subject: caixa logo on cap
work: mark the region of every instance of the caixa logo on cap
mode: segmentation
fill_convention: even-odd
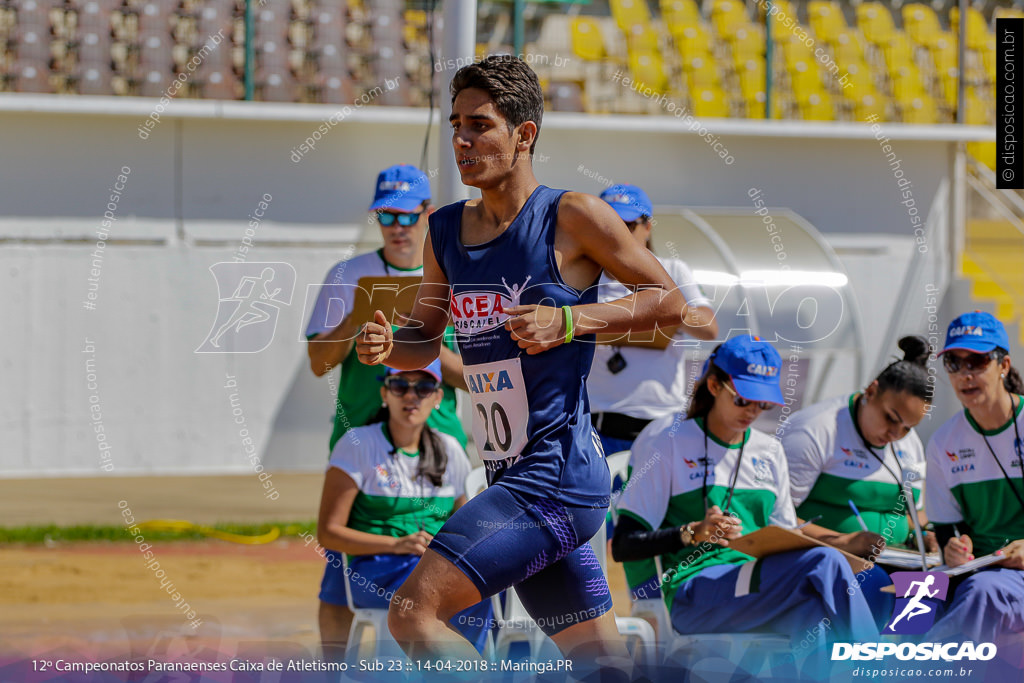
[[[778,375],[779,369],[778,367],[756,363],[749,363],[746,368],[748,373],[766,377],[774,377]]]

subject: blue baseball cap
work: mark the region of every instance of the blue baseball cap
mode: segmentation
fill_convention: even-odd
[[[626,184],[618,184],[607,189],[599,197],[609,204],[625,222],[632,222],[643,216],[652,216],[653,212],[651,201],[643,190],[634,185]]]
[[[998,347],[1008,351],[1010,347],[1007,333],[1002,323],[990,313],[979,311],[975,311],[961,314],[951,322],[947,330],[946,341],[944,348],[938,355],[950,350],[964,350],[973,352],[986,353],[991,351]]]
[[[385,169],[378,175],[374,199],[369,207],[368,211],[389,210],[404,212],[414,212],[422,202],[431,199],[431,192],[429,179],[426,174],[415,166],[404,164],[398,164]]]
[[[424,372],[430,375],[438,382],[442,382],[442,372],[439,357],[425,367],[418,370],[404,370],[388,367],[387,370],[386,376],[389,376],[406,372],[415,372],[417,371]]]
[[[741,335],[732,338],[720,345],[712,354],[709,360],[729,376],[738,395],[749,401],[766,401],[782,405],[785,402],[779,385],[782,362],[781,356],[770,344],[750,335]]]

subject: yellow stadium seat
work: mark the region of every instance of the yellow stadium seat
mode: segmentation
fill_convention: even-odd
[[[969,8],[967,15],[967,25],[966,29],[967,41],[967,48],[971,50],[983,51],[990,35],[986,22],[983,16],[977,9]],[[953,7],[949,11],[950,29],[955,35],[959,35],[959,8]]]
[[[639,24],[635,24],[626,32],[627,40],[627,50],[631,53],[646,53],[659,51],[659,43],[658,34],[652,27]]]
[[[996,71],[996,62],[997,56],[994,35],[986,43],[985,47],[981,52],[984,72],[989,79],[994,79]]]
[[[675,27],[680,27],[695,24],[701,22],[700,12],[695,0],[661,0],[660,4],[661,14],[670,32],[675,32]]]
[[[857,6],[856,13],[858,27],[869,42],[876,44],[884,44],[894,29],[894,23],[889,8],[880,2],[863,2]]]
[[[817,40],[829,43],[833,43],[840,33],[847,31],[847,26],[842,12],[837,2],[821,0],[812,0],[808,4],[808,21]]]
[[[699,118],[728,118],[731,113],[729,105],[724,92],[720,89],[716,88],[691,89],[691,96],[693,100],[694,115]]]
[[[749,59],[742,63],[737,63],[736,68],[740,84],[741,93],[746,101],[750,101],[755,99],[760,92],[763,101],[765,86],[765,65],[763,59]]]
[[[950,67],[944,72],[938,74],[939,79],[944,100],[950,107],[955,108],[958,95],[958,84],[957,71],[956,67]]]
[[[668,78],[665,70],[663,61],[659,54],[653,53],[631,53],[629,57],[629,66],[634,78],[642,86],[646,86],[659,93],[667,92]]]
[[[854,101],[854,108],[853,113],[855,121],[866,121],[877,122],[887,120],[887,106],[888,100],[881,94],[876,93],[872,94],[865,94]]]
[[[721,83],[721,75],[716,61],[712,58],[702,58],[698,57],[683,65],[684,73],[691,88],[708,88],[713,86],[718,87]]]
[[[832,48],[835,60],[840,66],[851,63],[860,63],[865,61],[864,54],[864,48],[858,35],[851,31],[847,31],[838,34],[830,44]]]
[[[951,68],[956,69],[958,61],[958,52],[955,38],[952,34],[946,33],[942,33],[935,37],[930,47],[929,52],[932,58],[937,74],[944,74]]]
[[[900,101],[900,106],[903,114],[902,118],[903,122],[908,123],[930,124],[939,123],[938,111],[934,99],[925,93],[918,96]]]
[[[712,6],[711,15],[712,26],[721,38],[726,39],[731,37],[736,30],[750,23],[744,3],[738,0],[715,0]]]
[[[814,59],[813,49],[803,42],[798,40],[795,40],[782,44],[782,51],[787,68],[792,68],[795,63],[809,61]]]
[[[907,64],[896,68],[891,74],[893,94],[896,99],[901,102],[918,98],[926,94],[922,81],[920,71],[914,64]]]
[[[824,89],[817,63],[813,61],[807,62],[802,61],[794,64],[789,71],[793,93],[797,101],[805,101],[813,94],[823,93]]]
[[[969,142],[966,146],[966,151],[979,162],[988,167],[991,171],[996,171],[996,143],[992,141],[984,142]]]
[[[847,97],[857,100],[864,95],[874,94],[877,90],[871,71],[867,64],[863,62],[852,62],[843,66],[838,77],[839,85]]]
[[[614,19],[621,30],[628,33],[631,27],[638,24],[645,26],[649,24],[651,19],[647,5],[645,0],[610,0],[611,11]]]
[[[571,36],[573,53],[582,59],[591,61],[602,60],[605,56],[605,50],[599,24],[592,17],[578,16],[571,21]]]
[[[900,31],[893,31],[890,36],[888,41],[882,46],[882,52],[886,63],[890,73],[903,66],[914,64],[912,47],[906,35]]]
[[[712,40],[710,35],[701,24],[693,24],[682,28],[679,32],[672,34],[678,53],[685,62],[697,57],[706,58],[710,57],[712,49]]]
[[[824,92],[811,94],[806,101],[799,101],[799,108],[802,119],[807,120],[830,121],[835,119],[835,110],[830,95]]]
[[[764,59],[765,51],[765,40],[763,29],[759,26],[751,24],[744,27],[738,28],[729,44],[732,50],[734,62],[746,61],[751,58],[757,58]]]
[[[901,7],[904,28],[910,40],[919,45],[930,46],[943,31],[938,18],[934,11],[930,6],[920,3],[910,3]]]

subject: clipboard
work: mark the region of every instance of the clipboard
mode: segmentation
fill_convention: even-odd
[[[848,562],[855,573],[870,570],[873,564],[857,556],[838,549],[830,545],[812,538],[794,530],[787,529],[773,525],[769,525],[751,533],[729,541],[728,547],[756,558],[760,558],[791,551],[822,547],[832,548],[841,553]]]
[[[357,327],[373,320],[374,312],[380,309],[393,325],[397,315],[407,316],[411,314],[422,278],[417,276],[409,277],[376,277],[367,276],[359,278],[353,301],[352,314],[352,322]]]
[[[680,326],[665,328],[659,327],[655,330],[624,333],[598,333],[596,337],[596,344],[620,346],[627,346],[659,350],[663,350],[671,344],[673,338]]]

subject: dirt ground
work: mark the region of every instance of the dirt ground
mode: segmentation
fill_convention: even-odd
[[[166,660],[215,652],[226,659],[246,651],[312,658],[318,656],[317,594],[324,561],[300,539],[282,539],[266,545],[248,546],[219,541],[158,543],[152,548],[165,576],[159,578],[133,543],[82,543],[0,549],[0,658],[59,658],[85,660],[131,655]],[[611,566],[613,596],[618,607],[629,605],[621,565]],[[177,602],[185,600],[201,622],[195,629]],[[165,590],[169,580],[181,597],[175,601]]]

